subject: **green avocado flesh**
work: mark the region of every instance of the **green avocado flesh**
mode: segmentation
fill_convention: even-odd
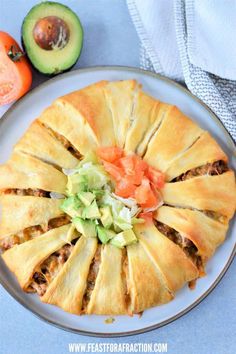
[[[42,73],[50,75],[57,74],[71,68],[77,61],[81,52],[83,41],[83,30],[79,18],[71,9],[66,6],[56,2],[42,2],[31,9],[24,19],[22,26],[22,42],[28,57],[35,68]],[[48,18],[56,18],[60,23],[64,23],[68,33],[67,38],[63,37],[65,33],[59,31],[64,27],[58,26],[58,32],[52,32],[59,34],[55,37],[59,42],[65,44],[58,46],[54,45],[52,49],[48,50],[43,48],[36,42],[35,35],[35,29],[40,21]],[[43,31],[50,27],[51,23],[43,22],[44,25],[40,27]],[[41,35],[45,38],[46,34],[43,32]]]
[[[69,171],[67,178],[67,183],[66,192],[67,198],[64,199],[61,205],[61,209],[71,217],[73,226],[86,238],[93,237],[97,237],[102,244],[109,243],[116,247],[121,248],[134,243],[138,241],[136,236],[132,229],[134,224],[145,221],[143,219],[136,217],[140,209],[133,204],[132,209],[127,207],[121,200],[118,200],[116,195],[112,192],[113,188],[112,182],[101,164],[90,154],[80,161],[77,167]]]

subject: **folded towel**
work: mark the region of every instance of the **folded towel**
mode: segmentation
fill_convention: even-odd
[[[208,0],[186,0],[187,41],[187,46],[190,62],[195,65],[206,71],[214,74],[220,77],[232,80],[236,80],[236,39],[235,35],[236,25],[236,1]]]
[[[223,2],[219,0],[157,0],[126,0],[129,10],[141,42],[141,51],[140,64],[142,68],[155,71],[176,80],[185,82],[190,91],[208,105],[221,120],[236,141],[236,101],[235,60],[234,50],[230,50],[230,46],[233,46],[236,18],[235,6],[236,0]],[[232,12],[228,26],[222,28],[222,20],[230,16],[230,7]],[[229,58],[224,59],[224,51]],[[222,77],[231,78],[229,81]],[[221,34],[225,29],[225,35]]]

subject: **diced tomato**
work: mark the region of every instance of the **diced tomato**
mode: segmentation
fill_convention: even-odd
[[[135,171],[135,160],[134,155],[128,155],[126,156],[121,158],[119,161],[120,166],[122,167],[125,173],[129,175],[133,175]]]
[[[102,161],[105,169],[114,179],[116,183],[115,193],[123,198],[127,198],[131,197],[136,199],[138,205],[144,209],[155,208],[158,204],[159,201],[158,190],[164,186],[164,176],[161,172],[147,164],[140,156],[133,154],[125,156],[122,149],[117,147],[103,147],[98,149],[98,154]],[[151,219],[152,216],[148,215]]]
[[[131,175],[126,175],[127,180],[129,180],[129,182],[137,186],[139,186],[141,183],[144,176],[144,172],[142,171],[137,171],[135,174]]]
[[[134,191],[135,193],[136,186],[132,183],[125,177],[126,178],[123,178],[119,181],[116,183],[115,194],[116,194],[121,197],[126,198],[135,196],[134,195]]]
[[[134,183],[135,185],[139,185],[141,182],[144,175],[144,172],[148,166],[139,156],[132,154],[134,155],[129,155],[124,157],[120,159],[118,163],[123,169],[125,174],[128,175],[130,182]]]
[[[150,166],[148,167],[147,176],[152,183],[153,183],[155,187],[159,189],[164,187],[164,174],[156,169]]]
[[[145,176],[142,180],[142,181],[141,185],[136,188],[135,193],[135,198],[138,204],[140,204],[147,201],[146,196],[147,198],[147,194],[150,188],[150,184],[147,178]]]
[[[147,177],[144,177],[140,186],[137,187],[135,191],[135,198],[138,204],[143,208],[151,208],[156,206],[158,202],[158,200],[156,195],[152,189],[150,185],[150,183]]]
[[[122,178],[124,174],[122,170],[122,169],[111,163],[103,160],[103,165],[106,171],[117,181],[118,181]]]
[[[138,217],[144,219],[146,223],[151,223],[153,220],[153,212],[141,212],[143,213],[139,213]]]
[[[97,153],[98,155],[101,159],[111,163],[119,159],[123,156],[123,151],[121,148],[117,147],[100,147],[99,149],[98,147]]]
[[[136,160],[135,170],[138,171],[144,171],[144,172],[148,170],[148,164],[143,160],[142,160],[139,156]]]

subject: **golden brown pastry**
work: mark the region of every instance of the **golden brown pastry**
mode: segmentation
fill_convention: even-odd
[[[116,145],[123,148],[126,140],[126,135],[129,128],[131,124],[131,116],[132,118],[136,98],[139,87],[138,83],[134,80],[123,80],[125,81],[109,82],[103,87],[108,106],[111,112],[113,121],[113,125],[115,129]]]
[[[64,225],[66,226],[59,227],[49,231],[46,233],[36,238],[22,244],[16,246],[6,251],[3,255],[4,260],[7,265],[16,276],[19,282],[21,287],[26,290],[32,276],[37,266],[41,263],[51,254],[62,247],[67,241],[66,237],[69,229],[71,225]]]
[[[42,301],[59,306],[68,312],[76,314],[80,314],[82,306],[83,295],[84,295],[86,288],[86,283],[90,265],[96,250],[97,242],[96,238],[86,238],[82,236],[78,241],[69,259],[65,264],[65,265],[50,285],[46,292],[42,298]]]
[[[148,163],[163,172],[165,172],[170,165],[173,160],[181,153],[185,150],[189,148],[200,136],[203,132],[201,128],[187,117],[176,107],[172,106],[170,110],[165,115],[159,128],[153,136],[148,144],[147,151],[144,158]]]
[[[162,275],[164,279],[165,285],[170,292],[174,293],[182,287],[185,283],[195,279],[198,277],[198,270],[190,258],[188,258],[184,252],[180,248],[180,247],[166,237],[153,225],[140,225],[135,225],[135,231],[138,237],[139,241],[151,258],[158,268]]]
[[[125,298],[125,289],[124,282],[122,278],[122,251],[118,248],[108,244],[103,247],[101,253],[101,261],[99,269],[96,280],[95,286],[92,292],[90,300],[87,306],[86,312],[90,314],[94,313],[104,315],[113,315],[124,314],[127,312]]]
[[[192,286],[196,279],[205,275],[205,264],[214,254],[218,246],[223,243],[236,206],[235,174],[228,165],[228,158],[214,138],[174,106],[160,101],[143,92],[140,84],[135,80],[110,82],[104,80],[58,98],[33,122],[16,145],[8,161],[0,167],[0,204],[1,208],[0,231],[0,245],[3,260],[16,277],[25,292],[37,292],[43,302],[58,306],[67,312],[75,314],[122,315],[133,315],[151,307],[167,303],[173,299],[177,291],[188,283]],[[120,248],[110,243],[103,244],[93,235],[84,236],[76,230],[70,215],[65,214],[61,207],[68,185],[66,171],[77,167],[82,157],[102,146],[119,146],[127,153],[136,153],[150,165],[164,173],[165,182],[160,194],[163,201],[155,212],[153,222],[134,225],[133,230],[137,238],[137,243]]]
[[[132,245],[127,246],[128,266],[128,272],[127,283],[128,291],[130,295],[130,313],[138,313],[143,311],[147,308],[155,306],[169,302],[173,298],[173,294],[169,291],[166,285],[165,280],[160,271],[153,260],[149,257],[140,241],[139,243]]]
[[[163,189],[163,195],[164,203],[175,206],[179,206],[187,208],[195,208],[199,210],[213,211],[223,215],[230,219],[234,215],[236,198],[235,189],[235,177],[233,171],[228,171],[219,175],[203,175],[188,179],[188,180],[171,183],[166,183]]]
[[[65,175],[54,167],[30,155],[25,154],[20,152],[14,152],[11,157],[6,164],[0,166],[0,191],[3,191],[7,189],[40,189],[46,191],[61,193],[65,193],[67,179]]]
[[[56,166],[63,168],[72,168],[77,166],[78,161],[63,145],[58,139],[51,135],[50,131],[47,129],[36,120],[33,122],[24,135],[20,140],[15,146],[14,150],[18,152],[18,151],[23,152],[30,155]]]
[[[40,225],[44,225],[48,223],[50,219],[56,218],[64,214],[60,208],[61,201],[48,198],[41,197],[28,196],[6,195],[2,195],[0,198],[0,202],[2,213],[1,217],[0,232],[0,239],[10,234],[16,233],[22,230],[31,226]]]
[[[99,144],[106,146],[112,146],[116,145],[115,132],[116,127],[114,127],[112,115],[106,101],[105,94],[103,89],[107,85],[107,81],[100,81],[81,90],[73,92],[62,97],[58,100],[64,105],[69,104],[74,107],[80,119],[82,119],[88,123],[92,129],[96,137]]]
[[[54,104],[45,110],[39,118],[39,120],[57,134],[57,137],[62,137],[66,142],[69,147],[83,155],[87,154],[91,150],[95,150],[98,146],[98,142],[96,136],[88,123],[77,111],[68,101],[57,99]]]

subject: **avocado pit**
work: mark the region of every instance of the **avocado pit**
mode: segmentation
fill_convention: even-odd
[[[63,49],[67,44],[69,40],[70,35],[70,31],[68,26],[65,21],[60,18],[56,16],[48,16],[38,20],[33,30],[33,36],[35,41],[39,47],[45,50],[54,50]]]

